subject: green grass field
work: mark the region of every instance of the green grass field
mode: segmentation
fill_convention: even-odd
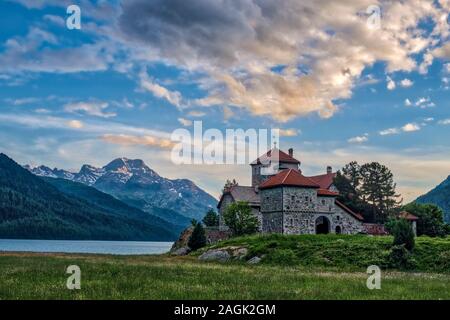
[[[244,262],[208,263],[198,261],[195,255],[185,257],[155,256],[122,256],[100,255],[8,253],[0,253],[0,299],[450,299],[450,274],[447,270],[450,239],[418,239],[415,256],[418,266],[417,270],[404,271],[382,270],[381,290],[369,290],[366,286],[366,265],[384,257],[385,253],[379,252],[380,248],[390,243],[391,238],[348,237],[338,241],[333,237],[270,237],[249,237],[227,241],[220,245],[248,245],[251,254],[263,253],[269,258],[258,265],[249,265]],[[70,265],[78,265],[81,269],[81,290],[67,290],[65,269]],[[284,250],[291,250],[287,260],[283,260],[287,254],[279,254]],[[273,258],[278,256],[282,258],[277,263]],[[424,271],[425,263],[431,264]],[[337,253],[340,258],[331,259]],[[359,256],[363,262],[355,262]]]

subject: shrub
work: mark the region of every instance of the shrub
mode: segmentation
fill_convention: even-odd
[[[207,227],[214,227],[219,226],[219,217],[217,213],[213,210],[212,209],[208,211],[202,221]]]
[[[441,236],[445,236],[447,229],[446,225],[444,222],[444,215],[442,210],[437,206],[433,204],[421,204],[413,202],[403,207],[403,209],[418,217],[419,219],[417,222],[417,236],[426,235],[432,237]]]
[[[394,245],[391,249],[390,254],[388,260],[388,266],[392,268],[401,269],[409,269],[414,268],[416,263],[411,254],[406,248],[405,245]]]
[[[390,223],[389,228],[393,235],[394,239],[393,245],[395,246],[404,245],[405,248],[410,251],[413,249],[415,244],[414,233],[410,224],[407,220],[403,219],[398,219]]]
[[[238,236],[256,233],[258,230],[259,222],[255,215],[251,212],[251,208],[247,202],[238,201],[229,205],[225,211],[223,216],[225,224],[229,227],[232,232],[234,236]]]
[[[196,222],[195,226],[191,235],[188,242],[188,245],[191,250],[197,250],[205,246],[206,244],[206,238],[205,231],[201,223],[197,222]]]

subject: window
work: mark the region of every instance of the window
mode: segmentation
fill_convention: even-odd
[[[295,200],[295,196],[293,194],[291,197],[292,202],[293,201]]]
[[[341,234],[342,232],[342,228],[340,226],[336,226],[335,231],[336,234]]]
[[[305,201],[308,201],[309,199],[309,197],[307,196],[305,196]]]
[[[322,205],[325,205],[326,202],[325,199],[322,199],[321,201]]]
[[[336,216],[336,220],[339,221],[340,221],[340,216]]]

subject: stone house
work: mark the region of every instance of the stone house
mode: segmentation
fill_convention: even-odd
[[[251,163],[252,177],[252,186],[234,186],[224,191],[218,205],[220,220],[220,228],[225,231],[227,228],[223,220],[223,213],[229,204],[236,201],[245,201],[249,203],[253,212],[260,222],[260,233],[305,234],[322,234],[326,233],[353,234],[365,232],[363,217],[359,213],[355,213],[336,199],[339,194],[333,183],[334,174],[331,167],[327,167],[325,174],[307,177],[303,175],[300,167],[301,163],[293,155],[293,149],[289,149],[288,154],[275,148]]]

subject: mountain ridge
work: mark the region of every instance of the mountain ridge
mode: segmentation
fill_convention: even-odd
[[[450,223],[450,174],[447,178],[434,188],[425,194],[417,198],[415,201],[416,202],[424,204],[426,203],[430,203],[434,204],[438,206],[443,210],[444,214],[444,218],[447,223]]]
[[[48,181],[57,183],[58,179],[37,177],[4,154],[0,153],[0,238],[46,239],[103,240],[132,240],[155,241],[169,241],[177,238],[177,233],[173,230],[173,225],[157,217],[126,205],[106,194],[102,193],[96,189],[79,184],[86,192],[96,194],[86,195],[83,199],[71,186],[64,191]],[[92,201],[94,197],[106,200],[102,206],[98,201]],[[65,184],[69,181],[60,179]],[[119,208],[114,210],[115,205]]]
[[[91,186],[116,198],[150,213],[158,211],[161,215],[161,209],[170,211],[175,217],[167,217],[167,221],[188,225],[187,221],[193,218],[200,220],[210,208],[214,208],[217,204],[217,200],[190,180],[186,179],[170,179],[162,177],[155,171],[146,165],[142,159],[131,159],[124,157],[117,158],[100,168],[84,164],[78,173],[55,168],[53,169],[42,165],[35,168],[25,164],[24,168],[36,175],[44,177],[61,178]]]

